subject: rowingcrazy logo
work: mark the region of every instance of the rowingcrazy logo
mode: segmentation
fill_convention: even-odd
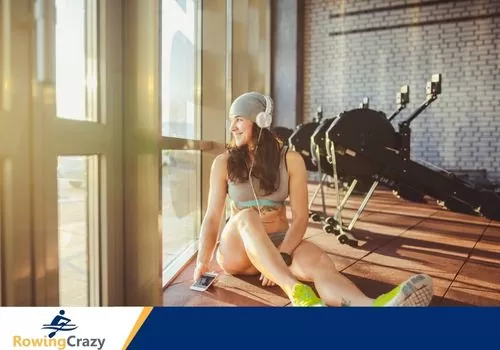
[[[68,348],[95,348],[99,350],[103,349],[106,338],[98,338],[84,337],[74,334],[67,335],[78,328],[77,324],[72,323],[70,318],[64,316],[66,311],[60,310],[58,314],[53,319],[49,324],[42,324],[44,325],[40,328],[49,332],[44,336],[36,338],[32,337],[25,337],[18,335],[13,335],[13,348],[56,348],[62,350]]]

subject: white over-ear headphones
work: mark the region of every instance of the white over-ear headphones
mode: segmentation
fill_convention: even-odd
[[[264,112],[260,112],[256,117],[256,124],[261,128],[270,128],[272,124],[273,103],[272,99],[268,96],[264,95],[266,102],[266,108]]]

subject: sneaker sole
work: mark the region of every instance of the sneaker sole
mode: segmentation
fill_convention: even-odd
[[[422,274],[414,276],[404,283],[402,290],[403,300],[396,304],[400,306],[428,306],[433,298],[433,285],[432,280],[429,276]]]

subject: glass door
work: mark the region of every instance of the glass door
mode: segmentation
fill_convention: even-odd
[[[121,234],[122,208],[121,129],[120,82],[110,72],[120,57],[119,20],[113,13],[119,14],[120,1],[76,0],[39,0],[36,4],[37,22],[36,61],[37,84],[35,89],[34,142],[34,173],[38,174],[34,180],[34,196],[35,266],[37,278],[36,295],[38,305],[86,306],[113,305],[122,301],[122,243]]]
[[[161,0],[161,57],[160,61],[161,81],[161,101],[160,105],[161,117],[161,195],[163,243],[163,283],[166,284],[193,255],[196,251],[201,219],[201,150],[204,144],[200,142],[201,136],[200,105],[200,62],[201,52],[200,48],[201,6],[200,1],[192,0]]]

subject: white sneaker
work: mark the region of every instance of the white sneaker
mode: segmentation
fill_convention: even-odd
[[[374,306],[428,306],[432,300],[433,294],[433,282],[431,277],[425,274],[417,274],[402,283],[389,292],[378,297],[374,302]]]

